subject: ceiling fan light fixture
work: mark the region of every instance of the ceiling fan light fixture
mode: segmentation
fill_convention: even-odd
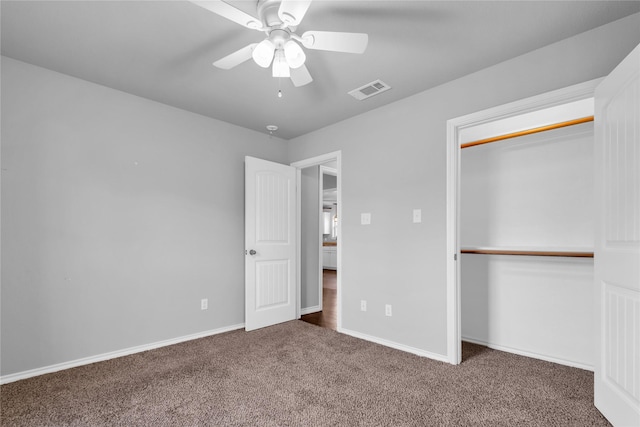
[[[278,49],[275,53],[275,56],[273,62],[273,77],[283,77],[290,78],[290,68],[286,60],[285,55],[282,49]]]
[[[286,60],[287,64],[292,68],[296,69],[300,67],[304,64],[306,60],[306,56],[304,52],[300,46],[293,40],[290,40],[285,43],[284,48],[284,53]]]
[[[252,56],[255,62],[260,66],[267,69],[270,65],[274,56],[275,46],[269,39],[265,39],[256,46],[252,53]]]
[[[327,31],[307,31],[300,36],[296,32],[313,0],[251,0],[256,6],[258,19],[231,4],[230,0],[189,0],[192,2],[220,16],[250,29],[264,31],[267,38],[258,43],[252,43],[214,62],[214,66],[227,70],[238,66],[251,58],[262,68],[272,68],[272,75],[277,78],[285,77],[290,78],[293,85],[299,87],[310,84],[313,80],[306,65],[306,49],[336,52],[361,54],[365,51],[368,43],[368,34],[362,33]],[[278,94],[280,98],[283,92],[279,90]]]

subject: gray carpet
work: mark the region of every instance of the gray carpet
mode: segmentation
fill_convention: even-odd
[[[603,426],[608,424],[593,406],[593,373],[493,350],[470,344],[464,346],[464,363],[455,367],[357,339],[299,321],[294,321],[252,332],[237,331],[7,384],[1,387],[1,426],[199,426],[449,426],[466,425],[507,426]]]

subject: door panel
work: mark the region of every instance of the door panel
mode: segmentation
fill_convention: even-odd
[[[595,405],[614,426],[640,425],[640,45],[600,84],[596,91],[595,150],[595,174],[597,207],[594,266],[595,286],[596,352],[594,371],[594,395]]]
[[[246,156],[245,164],[245,327],[247,331],[295,319],[296,290],[295,279],[296,275],[295,178],[295,168],[288,166]]]
[[[269,261],[258,261],[255,263],[256,275],[256,297],[255,304],[256,310],[270,309],[279,306],[289,304],[290,284],[289,278],[290,264],[289,260],[273,260]]]

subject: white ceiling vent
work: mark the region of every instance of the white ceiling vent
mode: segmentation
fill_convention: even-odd
[[[376,95],[385,91],[391,89],[391,87],[385,83],[380,80],[376,80],[352,91],[347,93],[352,96],[358,100],[363,100],[372,96]]]

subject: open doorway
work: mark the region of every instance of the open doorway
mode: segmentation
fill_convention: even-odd
[[[299,196],[300,204],[298,213],[300,217],[300,320],[334,330],[339,330],[340,322],[340,249],[341,244],[340,233],[340,201],[339,152],[292,164],[299,169]]]
[[[338,220],[337,177],[336,162],[332,161],[319,166],[318,174],[319,180],[318,188],[320,197],[318,214],[321,261],[319,267],[320,278],[318,290],[321,303],[321,310],[316,312],[307,314],[301,317],[303,321],[334,330],[337,330],[337,257],[338,235]],[[317,217],[310,211],[309,221],[313,222]]]

